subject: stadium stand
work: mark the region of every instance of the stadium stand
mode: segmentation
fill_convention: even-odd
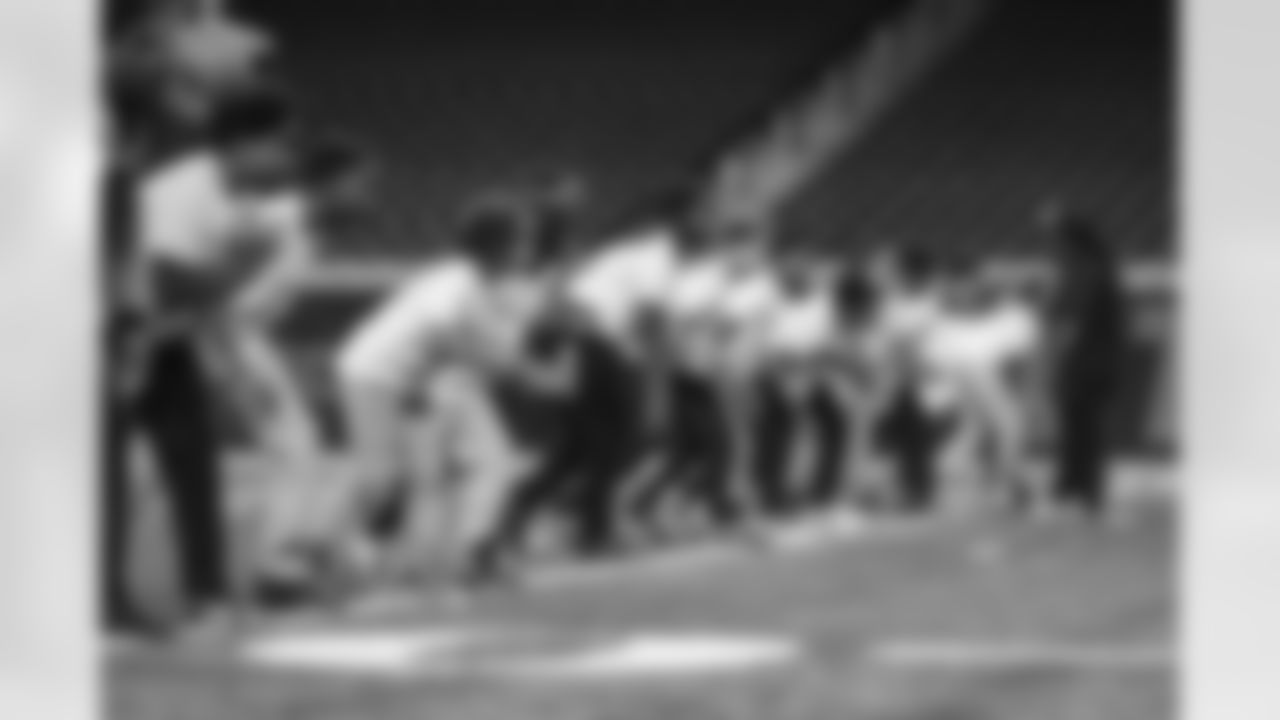
[[[288,27],[290,51],[280,62],[314,115],[369,139],[382,160],[384,205],[378,226],[335,246],[334,251],[348,258],[384,258],[391,254],[417,254],[445,229],[461,198],[490,183],[543,177],[572,167],[592,179],[593,218],[605,218],[644,195],[684,176],[692,164],[718,152],[729,135],[748,125],[845,49],[854,33],[903,0],[862,0],[850,2],[755,0],[729,5],[719,2],[592,3],[576,0],[532,3],[503,0],[480,0],[479,7],[459,11],[461,0],[436,1],[410,13],[394,0],[362,1],[360,15],[299,0],[259,3],[256,14],[268,26]],[[352,24],[349,42],[336,42],[333,24]]]
[[[1175,253],[1173,218],[1173,94],[1171,6],[1156,0],[1041,0],[997,3],[981,30],[942,68],[918,86],[861,141],[850,149],[786,208],[786,226],[792,239],[823,247],[851,248],[871,239],[894,238],[1003,255],[1032,253],[1030,217],[1036,205],[1048,197],[1063,197],[1099,218],[1132,256],[1167,259]],[[1153,33],[1146,19],[1162,10],[1166,26]]]

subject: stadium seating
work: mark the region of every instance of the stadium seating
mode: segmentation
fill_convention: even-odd
[[[1172,6],[1157,0],[1039,0],[1035,3],[1007,1],[997,4],[985,24],[952,59],[916,88],[872,130],[786,208],[787,228],[793,240],[827,248],[859,246],[884,237],[999,254],[1035,253],[1029,220],[1036,205],[1047,197],[1062,197],[1099,217],[1130,254],[1167,259],[1173,254],[1173,88],[1170,27],[1151,29],[1151,9]]]
[[[572,168],[591,178],[594,215],[603,217],[682,176],[795,87],[812,76],[847,45],[849,36],[887,6],[901,5],[904,0],[858,0],[841,4],[810,0],[755,0],[729,6],[713,1],[602,4],[572,0],[532,3],[509,0],[479,0],[487,12],[449,10],[462,0],[438,0],[408,13],[397,0],[365,0],[360,19],[341,9],[299,0],[262,3],[261,21],[288,29],[288,52],[281,55],[282,70],[298,84],[298,95],[313,116],[368,139],[382,163],[384,200],[377,229],[335,243],[334,252],[344,258],[417,254],[440,238],[464,197],[490,184],[527,181]],[[334,23],[357,24],[351,32],[334,35]]]

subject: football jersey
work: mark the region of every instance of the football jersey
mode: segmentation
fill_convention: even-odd
[[[516,358],[524,354],[535,332],[547,318],[555,289],[552,279],[540,273],[492,280],[465,318],[465,331],[495,360]]]
[[[727,301],[731,299],[734,286],[738,279],[730,266],[720,258],[710,257],[688,263],[676,277],[661,307],[673,336],[677,354],[687,368],[708,371],[717,366],[723,358],[726,344],[731,341],[734,329],[726,310]]]
[[[216,156],[200,152],[174,162],[147,179],[141,186],[138,223],[139,249],[157,268],[157,304],[163,309],[206,308],[223,304],[282,252],[291,252],[307,242],[305,202],[296,193],[280,192],[248,197],[234,194],[227,184]]]
[[[430,264],[401,286],[355,329],[338,353],[338,371],[344,379],[375,383],[388,387],[404,389],[431,369],[432,365],[446,360],[449,340],[467,329],[485,300],[485,284],[479,270],[471,263],[462,259],[447,259]]]
[[[839,325],[833,296],[824,289],[815,289],[788,299],[774,315],[769,332],[769,345],[771,353],[780,357],[793,359],[812,358],[832,346],[836,339]]]
[[[926,395],[932,405],[944,406],[956,401],[970,384],[1001,383],[1011,363],[1027,357],[1034,352],[1039,336],[1038,322],[1032,310],[1023,304],[1009,302],[975,313],[946,313],[921,339],[920,358],[925,373]]]
[[[724,348],[724,358],[731,370],[748,371],[759,366],[768,357],[770,333],[775,316],[785,307],[786,299],[777,275],[768,269],[761,269],[750,273],[730,283],[724,292],[719,311],[725,323],[729,337]]]
[[[651,231],[628,238],[604,248],[577,268],[568,279],[566,292],[570,300],[584,310],[604,332],[622,336],[631,332],[642,313],[661,302],[666,295],[679,268],[680,260],[678,248],[669,231],[664,229]]]

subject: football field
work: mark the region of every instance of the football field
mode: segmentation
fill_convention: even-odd
[[[192,648],[117,652],[108,663],[110,717],[116,720],[716,720],[884,719],[945,720],[1169,720],[1176,716],[1176,512],[1167,493],[1134,494],[1120,520],[1107,525],[1009,518],[871,522],[838,538],[770,547],[711,539],[596,566],[556,566],[533,572],[524,586],[459,605],[428,591],[387,596],[340,617],[301,617]]]

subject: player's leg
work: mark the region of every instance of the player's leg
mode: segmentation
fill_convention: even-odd
[[[331,543],[342,573],[352,575],[355,582],[372,581],[385,563],[388,546],[403,520],[410,461],[408,442],[408,399],[398,390],[361,379],[338,375],[338,399],[347,448],[342,476],[335,481],[341,483],[345,490],[332,508]]]
[[[729,427],[721,408],[717,384],[714,379],[700,373],[686,373],[679,379],[677,392],[681,397],[679,444],[673,482],[677,483],[687,497],[695,501],[718,527],[727,527],[736,524],[740,517],[740,512],[730,491],[729,472]]]
[[[99,491],[101,570],[101,620],[108,629],[132,630],[140,619],[131,594],[128,580],[130,531],[133,525],[131,507],[133,501],[128,460],[129,442],[136,432],[133,397],[127,393],[123,381],[132,368],[123,367],[128,360],[124,347],[131,339],[122,317],[113,314],[108,320],[109,324],[103,363],[108,382],[103,382],[99,433],[101,467],[99,473]]]
[[[156,348],[148,380],[139,402],[139,420],[151,444],[157,461],[160,487],[168,502],[173,533],[172,540],[188,610],[196,612],[231,599],[233,589],[231,556],[244,559],[241,552],[230,552],[229,541],[238,535],[228,532],[218,436],[209,388],[200,356],[190,339],[176,338]]]
[[[687,427],[690,419],[681,413],[685,408],[676,373],[666,363],[654,362],[636,369],[638,396],[636,400],[637,439],[635,461],[621,482],[621,514],[629,522],[636,533],[651,537],[663,537],[667,531],[661,513],[663,506],[680,488],[679,479],[688,464],[686,444],[683,439],[693,432]]]
[[[636,463],[639,452],[638,428],[641,420],[638,386],[641,380],[631,364],[608,342],[596,336],[583,336],[579,347],[583,373],[582,393],[571,414],[566,442],[576,445],[577,451],[568,454],[578,460],[579,466],[572,471],[573,482],[571,512],[575,521],[575,545],[580,552],[597,555],[617,549],[621,542],[622,516],[629,472]]]
[[[888,407],[883,422],[881,438],[894,472],[896,489],[896,502],[902,509],[912,511],[925,509],[933,505],[938,486],[936,474],[938,442],[938,424],[940,415],[924,405],[915,387],[907,386],[900,389]]]
[[[486,580],[490,570],[492,543],[518,483],[529,471],[533,460],[518,443],[487,376],[459,366],[442,372],[432,379],[430,394],[432,412],[442,427],[441,449],[448,454],[446,482],[452,494],[451,508],[447,513],[450,523],[448,540],[454,555],[463,565],[468,580]],[[439,537],[435,529],[414,525],[416,536]],[[418,521],[428,516],[415,513]],[[434,486],[435,479],[427,479]]]
[[[824,511],[835,510],[847,496],[849,440],[851,434],[847,426],[851,419],[847,415],[834,379],[822,369],[814,368],[814,391],[808,403],[814,440],[815,457],[812,469],[812,479],[809,485],[808,501],[814,509]]]
[[[953,402],[934,408],[930,423],[934,441],[935,469],[939,500],[956,509],[971,509],[985,502],[987,491],[995,477],[995,449],[999,440],[996,431],[997,405],[1002,402],[996,391],[984,383],[970,382]]]
[[[793,509],[791,496],[787,483],[787,470],[796,428],[788,407],[785,392],[779,372],[775,369],[758,383],[758,411],[755,424],[756,452],[756,473],[758,501],[763,512],[767,517],[778,518],[789,515]]]
[[[990,477],[991,489],[1002,503],[1009,504],[1022,500],[1024,492],[1028,485],[1028,464],[1030,421],[1028,410],[1011,378],[993,378],[992,386],[988,391],[986,416],[990,441]]]
[[[1108,492],[1106,451],[1109,428],[1109,409],[1105,383],[1073,378],[1059,387],[1057,457],[1053,497],[1059,502],[1091,512],[1098,512],[1105,508]]]
[[[266,334],[265,329],[250,325],[242,325],[231,329],[228,339],[238,359],[237,366],[264,400],[261,413],[249,420],[255,431],[256,444],[264,453],[272,477],[264,478],[269,488],[263,518],[262,554],[263,570],[286,580],[307,573],[301,554],[314,539],[320,528],[320,495],[325,491],[319,432],[315,419],[277,342]]]
[[[581,456],[583,445],[577,419],[583,413],[586,382],[581,382],[568,397],[541,399],[539,438],[533,445],[535,461],[514,484],[495,520],[493,530],[485,542],[484,554],[489,564],[508,563],[522,553],[537,522],[557,513],[563,514],[566,522],[576,521],[573,488],[580,480],[577,476],[584,464]]]
[[[825,380],[833,410],[839,414],[844,435],[840,443],[841,452],[838,462],[844,500],[852,504],[876,502],[881,489],[882,474],[877,466],[876,428],[878,407],[866,368],[856,367],[849,363],[833,362],[827,366]]]
[[[723,477],[725,502],[733,505],[735,514],[743,517],[759,515],[757,491],[758,483],[756,478],[758,445],[756,430],[759,411],[759,385],[754,374],[742,372],[725,377],[719,388],[719,404],[722,425],[724,429],[727,460],[727,467]]]

